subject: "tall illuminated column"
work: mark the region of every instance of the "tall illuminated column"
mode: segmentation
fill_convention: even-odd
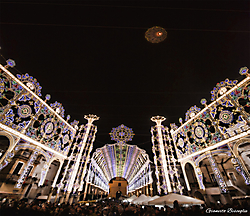
[[[85,188],[83,200],[87,199],[86,198],[88,189],[90,186],[89,180],[90,176],[91,164],[89,167],[89,170],[85,180],[86,183]]]
[[[93,148],[93,144],[92,143],[90,147],[89,147],[87,155],[85,164],[83,170],[80,181],[80,186],[78,190],[80,193],[83,189],[83,187],[84,181],[83,181],[86,174],[87,167],[90,156],[90,154]]]
[[[150,183],[150,196],[153,197],[153,190],[152,183]]]
[[[60,161],[60,165],[58,169],[55,177],[54,178],[53,182],[51,186],[51,191],[48,197],[47,202],[50,202],[51,197],[54,189],[56,185],[56,183],[58,179],[60,173],[63,165],[63,161]],[[56,196],[55,203],[57,198]],[[58,197],[58,192],[57,195]]]
[[[167,166],[166,157],[162,135],[162,127],[161,122],[166,120],[166,118],[162,116],[155,116],[151,118],[152,121],[156,123],[158,138],[159,145],[160,149],[161,158],[163,167],[162,166],[163,171],[163,175],[164,175],[168,192],[171,193],[172,191],[171,184],[168,172]]]
[[[68,202],[69,196],[72,190],[76,177],[77,173],[79,168],[80,162],[82,155],[84,149],[88,138],[89,136],[90,131],[92,124],[94,121],[99,119],[100,118],[95,115],[89,114],[91,115],[85,115],[84,118],[88,120],[86,132],[85,132],[83,140],[82,139],[80,150],[77,156],[72,173],[67,190],[67,194],[66,197],[65,202]]]
[[[35,149],[30,157],[28,162],[22,173],[16,183],[14,187],[14,188],[19,190],[20,188],[21,190],[22,186],[29,174],[31,169],[32,168],[34,163],[37,158],[38,154],[38,151]]]
[[[216,162],[216,161],[212,155],[210,151],[208,151],[208,160],[212,169],[212,170],[214,174],[214,176],[219,186],[221,193],[226,193],[228,192],[227,187],[227,185],[223,177],[223,176],[220,171]]]

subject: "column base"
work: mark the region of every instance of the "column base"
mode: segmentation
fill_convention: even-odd
[[[69,201],[70,193],[71,192],[67,192],[66,194],[65,201],[63,202],[67,203]]]

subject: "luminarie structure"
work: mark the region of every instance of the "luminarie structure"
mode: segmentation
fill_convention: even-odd
[[[116,177],[121,177],[127,180],[128,184],[127,192],[130,193],[147,186],[152,183],[152,172],[150,166],[150,162],[149,157],[145,150],[140,149],[135,145],[131,145],[126,143],[127,141],[131,141],[134,134],[133,133],[132,129],[129,128],[122,124],[116,128],[113,128],[110,134],[112,139],[118,143],[112,144],[107,144],[103,147],[99,148],[94,152],[89,166],[88,175],[86,176],[86,180],[88,184],[99,188],[107,192],[109,191],[109,185],[110,180]],[[147,194],[149,194],[148,187],[147,188]],[[85,192],[87,192],[87,188],[86,186]]]
[[[166,193],[171,192],[172,186],[170,188],[169,179],[172,172],[170,164],[174,166],[176,160],[166,153],[174,150],[175,155],[184,179],[183,185],[190,195],[195,196],[206,201],[207,203],[212,202],[216,199],[224,204],[232,202],[232,198],[242,197],[249,194],[250,180],[250,160],[249,160],[250,146],[250,76],[248,68],[242,67],[239,73],[246,76],[240,83],[236,80],[225,79],[224,81],[218,82],[211,92],[211,103],[207,104],[207,99],[202,99],[201,103],[205,108],[200,108],[195,105],[189,108],[185,114],[185,122],[180,117],[179,121],[180,125],[178,126],[174,123],[170,124],[171,130],[161,124],[165,117],[156,116],[151,119],[156,122],[156,126],[152,127],[152,141],[153,145],[152,149],[155,155],[154,160],[156,165],[156,173],[158,180],[158,193],[162,190]]]
[[[65,110],[60,102],[56,102],[48,104],[51,95],[46,95],[43,100],[40,83],[32,76],[27,73],[21,75],[17,73],[16,77],[8,70],[15,66],[14,60],[7,60],[7,65],[4,66],[0,64],[0,137],[1,141],[0,150],[0,160],[1,182],[0,191],[6,194],[13,194],[22,197],[36,198],[36,194],[46,195],[49,201],[57,186],[56,200],[60,196],[65,197],[67,202],[71,192],[81,191],[82,186],[93,145],[97,129],[93,122],[100,118],[94,115],[85,115],[85,119],[89,120],[87,124],[78,126],[79,122],[75,120],[69,124],[70,117],[68,114],[65,120]]]

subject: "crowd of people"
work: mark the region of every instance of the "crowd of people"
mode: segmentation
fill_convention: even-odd
[[[187,207],[180,207],[177,200],[173,204],[173,208],[166,206],[163,208],[152,206],[130,205],[129,203],[123,203],[118,200],[103,200],[93,203],[75,203],[71,205],[63,203],[64,204],[56,203],[49,203],[36,200],[30,203],[27,202],[27,200],[11,200],[5,199],[0,205],[0,216],[69,216],[67,215],[74,216],[180,216],[211,215],[232,215],[230,216],[240,215],[244,216],[246,215],[250,215],[250,208],[245,202],[241,205],[228,205],[212,205],[211,207],[207,207],[204,205],[195,205]]]

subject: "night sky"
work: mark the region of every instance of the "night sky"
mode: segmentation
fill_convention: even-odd
[[[133,129],[135,135],[131,144],[135,144],[144,149],[152,156],[150,127],[155,124],[149,119],[155,115],[164,115],[167,119],[163,124],[178,123],[180,116],[184,119],[186,111],[193,105],[201,107],[200,100],[205,97],[209,104],[210,98],[210,92],[217,83],[227,78],[240,80],[244,77],[239,75],[239,69],[244,66],[250,67],[250,1],[213,1],[207,2],[201,1],[153,2],[116,2],[60,1],[44,1],[33,3],[1,1],[0,6],[0,36],[1,56],[0,63],[5,64],[4,58],[16,60],[16,67],[10,71],[21,74],[28,73],[37,79],[42,87],[42,95],[51,94],[51,103],[56,101],[61,102],[72,121],[76,119],[85,124],[86,120],[82,117],[86,114],[97,114],[101,119],[95,122],[98,128],[94,149],[108,143],[114,143],[110,139],[109,133],[113,128],[123,124]],[[145,31],[154,26],[160,26],[166,29],[168,34],[166,40],[158,44],[149,43],[145,38]]]

